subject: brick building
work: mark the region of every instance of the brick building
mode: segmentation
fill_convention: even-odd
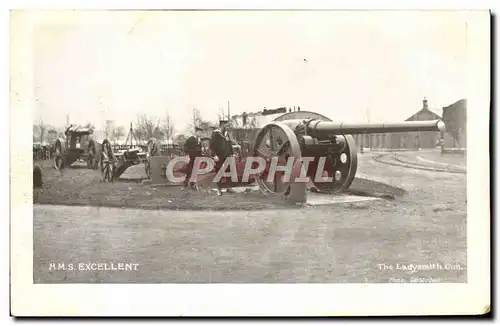
[[[452,149],[465,150],[467,146],[466,136],[467,132],[466,121],[466,111],[467,103],[466,99],[462,99],[446,107],[443,107],[443,121],[446,126],[443,139],[444,141],[443,146],[443,150]]]
[[[356,143],[359,149],[363,148],[392,150],[416,150],[426,148],[436,148],[442,135],[438,132],[404,132],[402,133],[368,134],[362,135],[354,135]],[[429,109],[427,99],[423,99],[423,108],[405,120],[406,121],[425,121],[441,119],[441,116]]]

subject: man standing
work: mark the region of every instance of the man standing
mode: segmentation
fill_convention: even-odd
[[[187,188],[196,189],[196,182],[190,182],[189,179],[191,178],[192,172],[196,158],[202,156],[202,149],[200,133],[202,130],[201,128],[195,127],[195,135],[190,136],[185,142],[184,147],[184,151],[189,157],[189,162],[187,166],[187,171],[186,178],[184,182],[184,187]]]
[[[212,151],[218,158],[218,160],[215,165],[215,171],[218,173],[223,164],[227,158],[233,155],[232,142],[229,136],[228,129],[227,131],[229,121],[225,120],[219,120],[219,129],[214,130],[211,136],[210,143],[210,147]],[[217,188],[218,195],[222,195],[222,187],[223,177],[217,183],[218,190]],[[230,187],[226,187],[226,192],[230,193],[234,191]]]

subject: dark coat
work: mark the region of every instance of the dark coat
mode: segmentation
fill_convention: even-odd
[[[188,154],[191,153],[197,153],[201,152],[201,141],[198,137],[194,136],[189,136],[191,137],[187,138],[184,144],[184,152]]]
[[[216,129],[218,130],[214,130],[211,136],[210,143],[210,147],[212,151],[212,152],[220,158],[231,156],[233,153],[232,147],[232,143],[228,135],[224,135],[221,131],[222,130]]]

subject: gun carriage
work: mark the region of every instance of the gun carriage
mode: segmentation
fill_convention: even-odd
[[[96,141],[92,139],[93,129],[91,128],[71,125],[65,129],[65,139],[60,138],[56,140],[54,148],[54,166],[60,170],[64,168],[69,167],[75,162],[79,160],[84,160],[87,164],[87,168],[94,169],[98,168],[100,146]]]
[[[148,153],[138,146],[114,151],[113,147],[109,141],[110,140],[105,139],[102,144],[102,153],[100,163],[101,174],[103,182],[111,182],[117,179],[130,167],[139,164],[144,163],[146,164],[148,160]]]
[[[161,155],[160,150],[160,142],[155,138],[150,138],[145,146],[141,146],[135,137],[131,123],[129,133],[126,140],[126,145],[122,145],[119,149],[115,149],[107,139],[104,140],[102,144],[102,152],[100,162],[101,175],[104,182],[111,182],[117,179],[130,167],[143,163],[145,166],[145,171],[147,178],[151,178],[151,157]],[[135,146],[133,143],[135,140]]]

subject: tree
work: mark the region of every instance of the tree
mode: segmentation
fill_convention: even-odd
[[[113,121],[111,120],[106,120],[104,124],[104,130],[105,138],[108,139],[111,135],[112,137],[113,127]]]
[[[195,127],[200,128],[204,130],[206,130],[210,129],[213,125],[210,121],[204,120],[200,113],[198,109],[193,109],[193,116],[194,114],[193,121],[194,122],[188,125],[189,131],[189,132],[193,132],[195,131]]]
[[[160,123],[158,127],[159,131],[163,135],[166,140],[172,140],[173,135],[175,130],[175,127],[170,115],[167,114],[166,118],[162,121]]]
[[[48,126],[43,123],[43,120],[41,120],[34,125],[33,126],[33,135],[34,140],[37,139],[38,139],[40,143],[43,143],[46,132],[48,128]]]
[[[218,113],[218,118],[219,122],[221,120],[225,120],[225,113],[223,109],[221,108],[219,108]]]
[[[201,114],[198,109],[194,108],[193,111],[193,122],[191,122],[188,126],[190,132],[194,132],[195,131],[195,127],[199,127],[203,120]]]
[[[137,122],[136,123],[134,127],[134,136],[140,141],[148,140],[149,138],[153,137],[154,126],[154,122],[145,114],[138,116]]]
[[[186,142],[187,137],[183,134],[177,134],[174,138],[174,143],[179,144],[184,144],[185,140]]]
[[[171,139],[175,129],[173,122],[169,115],[167,114],[166,118],[162,120],[157,117],[149,117],[145,114],[139,116],[136,124],[134,128],[134,136],[140,141],[146,141],[153,137],[162,140],[167,139]]]
[[[119,126],[115,128],[111,131],[111,137],[116,141],[120,139],[125,136],[125,131],[123,126]]]
[[[47,142],[50,144],[54,143],[56,140],[58,135],[58,131],[56,129],[52,128],[48,130],[47,135]]]

